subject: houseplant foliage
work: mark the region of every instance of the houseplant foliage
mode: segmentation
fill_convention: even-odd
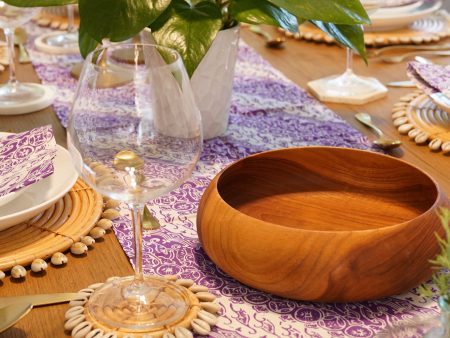
[[[80,50],[83,57],[105,38],[113,42],[122,41],[132,37],[148,26],[152,29],[153,35],[157,43],[177,50],[182,57],[190,76],[210,47],[217,33],[238,23],[263,24],[278,26],[292,32],[297,32],[299,22],[310,21],[321,29],[332,35],[336,40],[349,47],[365,57],[363,33],[359,25],[369,23],[369,18],[358,0],[189,0],[49,0],[4,0],[9,4],[22,7],[39,6],[55,6],[78,3],[80,15]]]

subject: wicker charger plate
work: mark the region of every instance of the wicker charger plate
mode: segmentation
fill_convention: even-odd
[[[392,113],[393,123],[400,133],[407,135],[419,145],[428,144],[429,148],[435,152],[442,151],[446,154],[450,154],[450,115],[446,112],[436,106],[435,104],[427,95],[420,91],[416,91],[401,98],[399,102],[395,104]]]
[[[416,21],[408,27],[393,31],[371,32],[365,32],[364,36],[366,45],[375,47],[376,46],[392,45],[411,44],[411,43],[418,44],[432,43],[437,42],[444,38],[450,36],[450,19],[448,14],[444,11],[439,11],[434,14],[422,19]],[[294,34],[284,31],[285,35],[294,37],[299,40],[303,39],[309,41],[317,42],[334,43],[334,39],[311,24],[305,23],[299,27],[299,33]]]
[[[0,232],[0,270],[9,270],[14,266],[19,265],[26,266],[31,264],[34,260],[39,258],[45,260],[57,252],[64,252],[86,235],[94,228],[103,211],[103,200],[101,196],[79,179],[74,186],[66,195],[50,208],[26,222],[17,225]]]

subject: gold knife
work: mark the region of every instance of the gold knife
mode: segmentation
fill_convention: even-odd
[[[27,303],[36,306],[63,303],[68,302],[81,296],[76,293],[56,293],[52,294],[43,294],[29,295],[6,297],[0,297],[0,308],[2,308],[15,303]]]

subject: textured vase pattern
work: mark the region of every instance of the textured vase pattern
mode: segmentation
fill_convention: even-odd
[[[206,140],[224,134],[228,125],[234,74],[238,46],[239,36],[239,26],[235,27],[219,32],[212,45],[191,78],[191,83],[196,102],[202,116],[203,130],[203,135]]]

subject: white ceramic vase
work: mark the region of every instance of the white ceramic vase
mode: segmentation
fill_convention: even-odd
[[[203,135],[204,139],[209,139],[224,134],[228,125],[235,65],[236,61],[239,37],[239,26],[220,31],[217,35],[212,45],[203,59],[193,74],[191,80],[191,84],[197,105],[201,113],[203,126]]]

